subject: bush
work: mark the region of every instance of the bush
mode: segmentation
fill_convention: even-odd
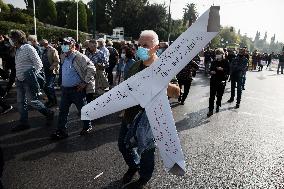
[[[67,29],[51,26],[40,26],[38,27],[37,28],[37,36],[39,40],[44,38],[50,41],[54,41],[64,37],[74,37],[72,38],[76,39],[76,30],[73,30]],[[13,29],[18,29],[24,31],[27,35],[32,34],[34,34],[34,29],[33,25],[29,24],[29,25],[14,23],[16,22],[0,21],[0,33],[3,34],[7,34]],[[88,34],[86,33],[79,32],[79,41],[83,42],[84,41],[87,39],[88,39]]]

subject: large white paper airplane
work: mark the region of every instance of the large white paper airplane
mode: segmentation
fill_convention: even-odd
[[[220,26],[219,6],[212,6],[189,28],[167,49],[161,55],[152,65],[136,74],[93,101],[82,108],[81,115],[81,120],[93,120],[116,112],[136,105],[139,105],[145,109],[155,140],[157,146],[166,169],[171,173],[177,175],[185,175],[185,161],[176,129],[174,120],[166,92],[167,87],[172,78],[184,68],[219,32]]]

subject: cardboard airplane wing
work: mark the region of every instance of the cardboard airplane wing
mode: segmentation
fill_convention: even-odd
[[[145,108],[157,146],[158,147],[166,169],[172,174],[181,175],[185,174],[185,162],[180,143],[175,126],[174,121],[168,100],[165,91],[170,80],[188,64],[218,33],[220,26],[219,7],[213,6],[208,10],[169,47],[151,66],[136,74],[111,90],[82,108],[81,113],[81,120],[92,120],[139,104],[141,107]]]

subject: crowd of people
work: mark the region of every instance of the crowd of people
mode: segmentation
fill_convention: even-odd
[[[51,135],[51,139],[60,140],[68,137],[67,121],[70,105],[74,104],[80,113],[82,107],[116,85],[149,66],[168,48],[169,44],[165,42],[160,42],[157,34],[151,30],[142,31],[137,44],[121,42],[116,49],[112,41],[106,41],[102,38],[89,40],[84,43],[85,50],[72,37],[65,37],[55,44],[51,44],[45,38],[38,42],[36,36],[27,36],[22,30],[12,30],[8,36],[0,35],[0,55],[3,61],[4,69],[0,69],[1,78],[8,81],[6,86],[0,86],[0,105],[2,109],[1,115],[7,113],[14,108],[4,101],[16,81],[18,111],[20,115],[19,124],[12,128],[13,133],[31,128],[28,117],[28,105],[43,114],[48,122],[53,121],[54,117],[53,107],[58,105],[55,86],[59,84],[61,92],[61,100],[59,106],[59,113],[56,130]],[[219,112],[227,80],[231,81],[231,96],[228,103],[235,101],[235,88],[237,88],[236,108],[240,108],[242,90],[245,90],[246,72],[249,68],[250,55],[252,59],[251,69],[262,71],[264,60],[269,68],[271,60],[276,57],[275,53],[261,55],[256,50],[251,56],[246,48],[241,48],[238,53],[230,50],[220,48],[213,50],[207,48],[204,52],[205,73],[210,75],[210,92],[208,117],[213,115],[215,100],[216,98],[216,112]],[[129,133],[133,133],[131,125],[139,118],[138,122],[150,126],[144,110],[139,105],[125,110],[122,120],[118,143],[119,149],[125,161],[129,168],[122,178],[122,184],[127,188],[143,188],[151,178],[154,168],[154,156],[155,148],[153,144],[154,140],[152,135],[146,136],[153,142],[147,144],[146,148],[139,151],[139,163],[137,163],[137,155],[126,141]],[[200,57],[197,56],[184,67],[172,82],[179,85],[168,84],[168,97],[178,97],[178,101],[183,105],[189,93],[191,84],[199,67]],[[81,137],[92,132],[94,124],[90,121],[82,121],[83,127],[80,133]],[[279,59],[278,74],[280,68],[283,75],[284,59],[284,49],[282,54],[277,57]],[[137,171],[140,176],[139,180],[132,182],[132,180]],[[40,98],[43,91],[47,98],[44,104]],[[135,139],[144,141],[146,139],[140,136]]]

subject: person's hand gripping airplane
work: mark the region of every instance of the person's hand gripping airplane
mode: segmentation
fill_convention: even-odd
[[[216,6],[212,6],[189,28],[167,49],[163,53],[156,61],[147,68],[136,74],[93,101],[82,108],[81,115],[81,120],[92,120],[138,105],[145,109],[155,140],[164,164],[167,170],[171,173],[177,175],[185,175],[185,162],[179,139],[177,133],[174,120],[168,98],[166,92],[167,87],[172,78],[178,73],[218,34],[220,27],[220,18],[219,13],[220,7]]]

